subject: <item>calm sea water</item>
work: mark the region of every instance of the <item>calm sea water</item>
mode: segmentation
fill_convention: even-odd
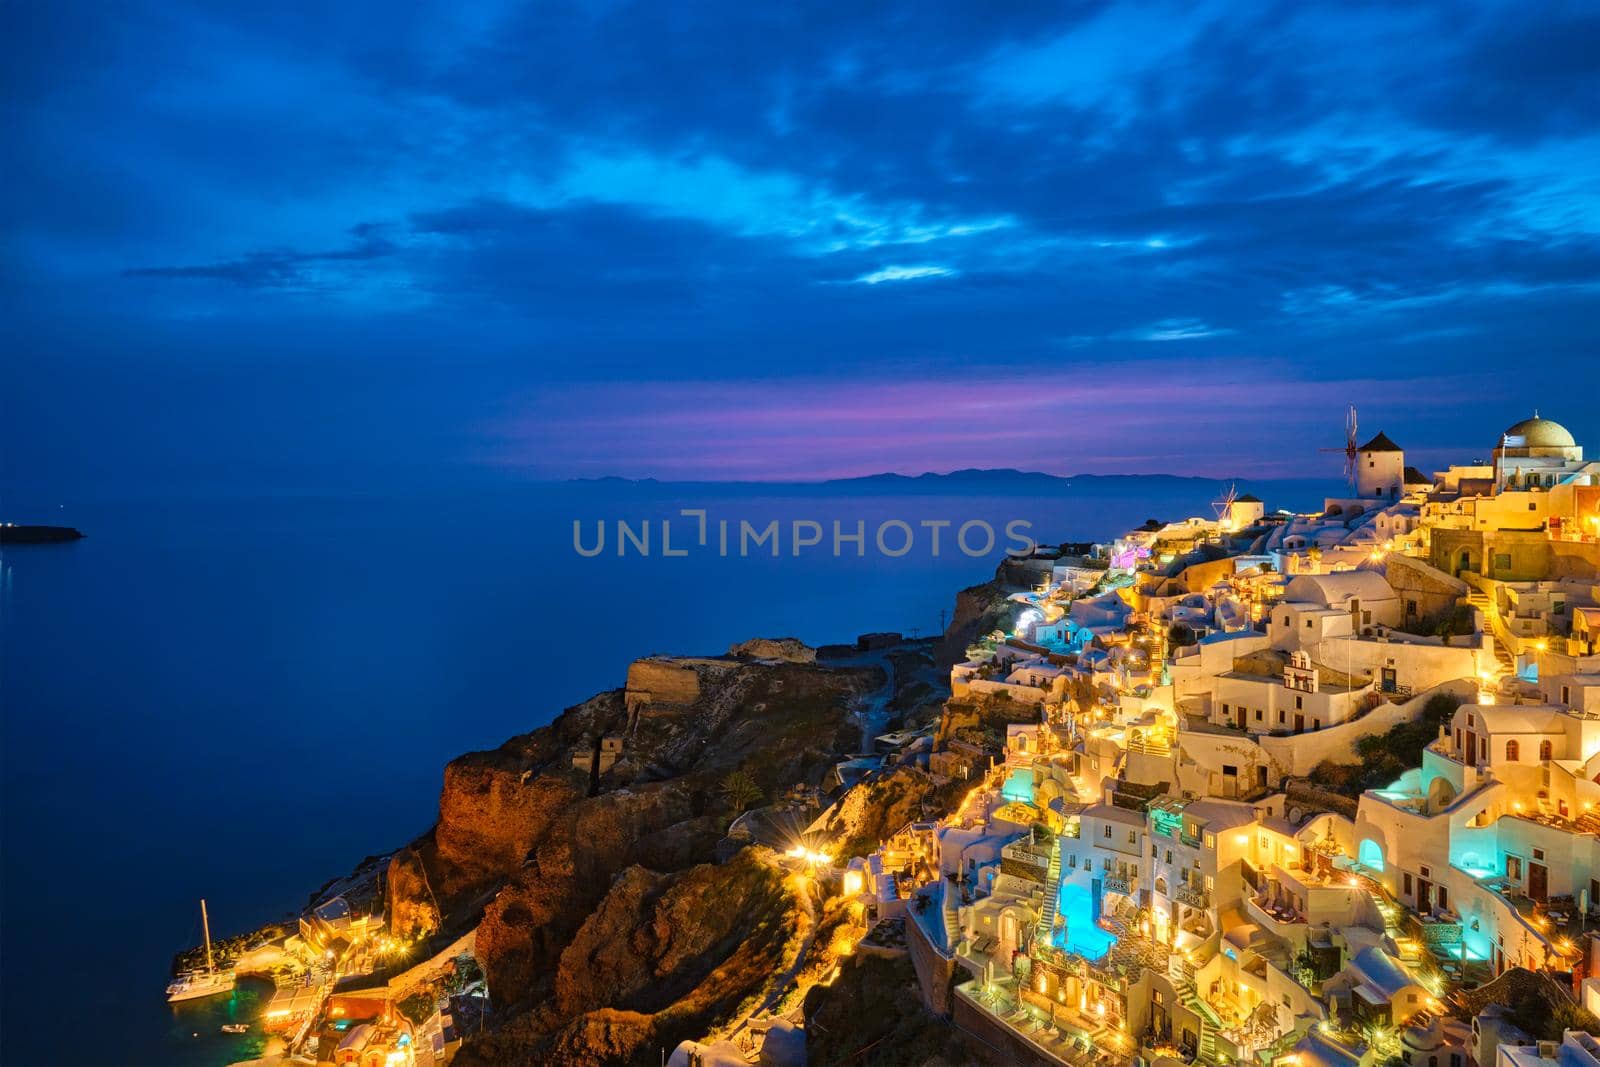
[[[9,493],[0,519],[76,524],[90,537],[70,545],[7,549],[0,557],[0,707],[3,711],[0,922],[0,1060],[7,1064],[220,1064],[253,1054],[261,1040],[218,1035],[219,1023],[254,1016],[256,992],[174,1011],[162,999],[171,954],[198,940],[197,898],[208,898],[215,933],[239,932],[299,911],[311,890],[371,854],[402,845],[432,823],[444,762],[546,723],[568,705],[622,682],[628,661],[651,652],[715,653],[748,636],[791,635],[819,644],[882,628],[933,633],[958,588],[989,578],[1003,545],[981,560],[951,549],[932,559],[924,542],[902,559],[805,554],[722,559],[701,549],[684,558],[603,556],[585,560],[573,551],[571,522],[673,516],[679,507],[707,507],[714,519],[886,521],[1030,519],[1041,540],[1104,538],[1153,516],[1208,514],[1214,485],[1109,483],[1045,495],[838,495],[602,485],[539,487],[433,496],[247,499],[45,500]],[[1274,506],[1307,506],[1321,487],[1255,487]]]

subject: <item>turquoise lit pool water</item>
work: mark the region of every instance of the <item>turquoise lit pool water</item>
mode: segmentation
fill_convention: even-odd
[[[1008,801],[1027,803],[1033,803],[1034,793],[1033,772],[1027,769],[1013,769],[1003,785],[1001,792],[1003,797]]]
[[[1095,921],[1093,895],[1088,887],[1074,881],[1061,885],[1058,897],[1058,913],[1064,921],[1064,927],[1055,940],[1057,947],[1092,960],[1102,959],[1116,941],[1115,936],[1100,928]]]

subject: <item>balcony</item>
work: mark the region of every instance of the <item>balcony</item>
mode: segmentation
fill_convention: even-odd
[[[1208,892],[1202,888],[1182,883],[1171,896],[1179,903],[1193,908],[1206,909],[1210,907],[1210,897]]]
[[[1104,890],[1125,895],[1130,893],[1129,880],[1125,876],[1108,874],[1102,879]]]
[[[1306,925],[1307,918],[1294,909],[1274,903],[1266,893],[1255,897],[1246,897],[1245,902],[1247,915],[1264,929],[1281,938],[1292,941],[1293,927]]]

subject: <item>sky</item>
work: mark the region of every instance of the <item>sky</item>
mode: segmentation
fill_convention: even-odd
[[[23,2],[0,5],[0,309],[4,324],[0,475],[6,484],[67,492],[396,487],[601,476],[781,480],[978,467],[1256,477],[1339,476],[1346,405],[1357,405],[1362,436],[1383,429],[1427,469],[1484,456],[1505,427],[1539,409],[1600,451],[1600,9],[1591,3],[952,3],[672,4]]]

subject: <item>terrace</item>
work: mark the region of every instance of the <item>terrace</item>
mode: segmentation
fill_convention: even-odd
[[[955,986],[954,995],[991,1024],[1001,1026],[1026,1043],[1041,1058],[1072,1067],[1117,1067],[1132,1061],[1134,1053],[1132,1042],[1102,1016],[1085,1015],[1074,1008],[1031,994],[1024,994],[1016,978],[1003,978],[990,981],[971,981]]]

